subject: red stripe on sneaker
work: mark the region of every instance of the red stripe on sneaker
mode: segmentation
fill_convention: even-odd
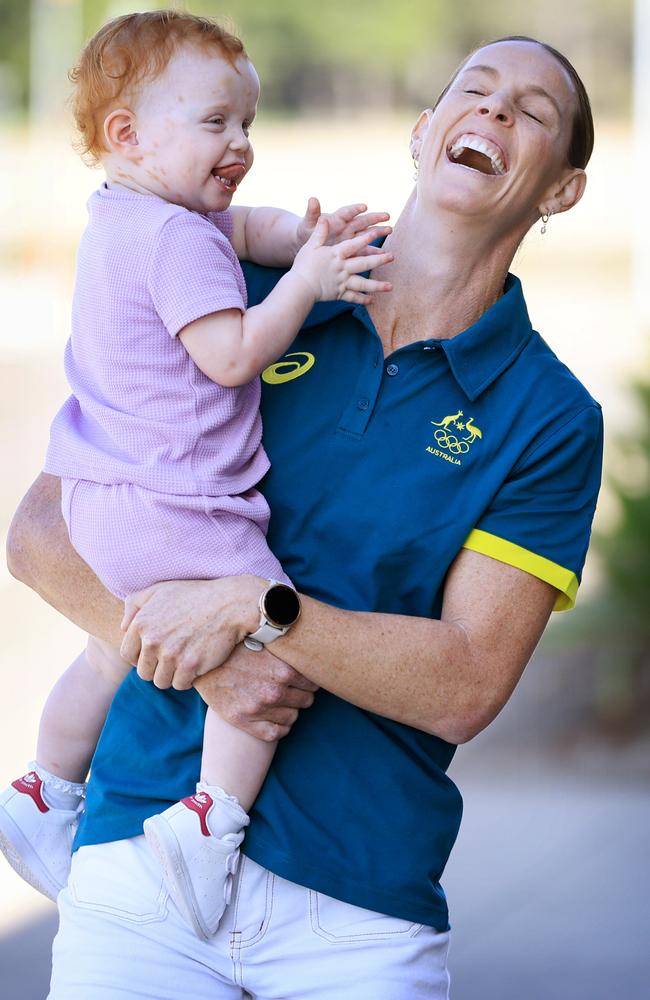
[[[194,812],[199,816],[201,833],[208,838],[211,834],[207,824],[207,815],[214,802],[210,795],[204,792],[198,792],[194,795],[186,798],[180,801],[190,810]]]
[[[36,772],[32,771],[20,778],[12,782],[12,787],[22,793],[29,795],[33,800],[40,812],[45,813],[50,810],[42,796],[42,781]]]

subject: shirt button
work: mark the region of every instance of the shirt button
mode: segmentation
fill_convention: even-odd
[[[397,375],[399,371],[399,365],[392,363],[387,366],[386,371],[389,376],[393,376]]]
[[[367,410],[369,406],[369,401],[367,397],[363,397],[358,400],[357,405],[359,410]]]

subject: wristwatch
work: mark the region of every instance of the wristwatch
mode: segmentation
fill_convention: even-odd
[[[287,633],[290,627],[295,624],[300,615],[301,608],[300,599],[296,591],[291,587],[274,580],[269,580],[268,585],[262,593],[259,600],[260,620],[258,629],[244,638],[244,644],[249,650],[260,651],[268,644]]]

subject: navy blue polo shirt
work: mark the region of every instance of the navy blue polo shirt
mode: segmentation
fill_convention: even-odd
[[[461,548],[467,547],[532,573],[558,588],[557,610],[572,606],[584,561],[600,479],[602,432],[600,407],[531,327],[519,280],[509,275],[503,295],[474,325],[447,342],[422,338],[386,357],[365,307],[336,303],[316,307],[288,353],[263,374],[264,442],[273,465],[261,486],[273,510],[268,542],[299,590],[342,608],[439,618],[446,572]],[[322,690],[279,746],[268,777],[252,812],[243,852],[280,876],[356,905],[444,929],[449,915],[440,879],[461,822],[462,798],[446,772],[456,748],[443,740],[356,707]],[[87,811],[77,845],[137,835],[145,817],[192,791],[199,771],[204,705],[196,692],[161,692],[132,673],[116,694],[93,764]],[[282,271],[249,266],[246,272],[251,305],[266,296]]]

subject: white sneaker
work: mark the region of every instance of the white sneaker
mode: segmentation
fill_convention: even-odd
[[[0,850],[17,873],[37,890],[52,900],[56,900],[58,893],[67,883],[71,861],[71,849],[80,811],[49,808],[42,797],[42,780],[34,770],[15,781],[0,796]]]
[[[208,792],[199,792],[182,800],[161,813],[144,821],[144,834],[149,846],[160,862],[168,891],[179,911],[199,937],[206,940],[215,934],[224,911],[230,900],[232,876],[236,872],[239,860],[239,846],[244,838],[244,832],[230,833],[219,839],[211,834],[206,817],[215,804]]]

